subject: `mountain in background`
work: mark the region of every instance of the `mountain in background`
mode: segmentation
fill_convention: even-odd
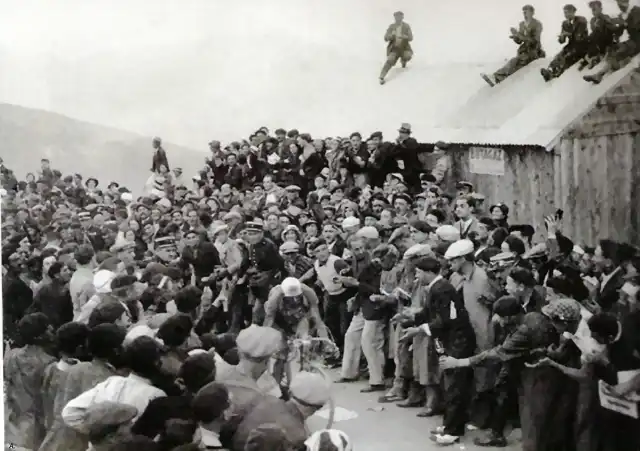
[[[40,167],[40,158],[50,158],[52,168],[60,170],[64,174],[81,173],[85,180],[89,177],[96,177],[100,182],[100,187],[105,188],[110,181],[115,181],[135,192],[140,192],[149,175],[152,156],[151,138],[133,133],[77,120],[55,113],[8,104],[0,103],[0,154],[6,166],[14,171],[18,180],[23,180],[28,172],[36,172]],[[187,180],[204,166],[205,152],[163,142],[163,146],[167,152],[171,168],[182,167]]]

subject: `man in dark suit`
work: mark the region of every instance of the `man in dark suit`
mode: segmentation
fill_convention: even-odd
[[[166,152],[163,148],[161,138],[155,136],[152,141],[152,146],[154,150],[152,161],[152,165],[151,172],[158,172],[161,165],[164,165],[168,171],[170,169]]]
[[[394,22],[387,29],[384,38],[387,43],[387,59],[381,71],[379,80],[381,85],[385,83],[385,78],[390,69],[394,67],[400,59],[403,69],[410,60],[412,59],[413,53],[410,43],[413,39],[412,31],[410,25],[404,22],[404,15],[401,11],[394,12]]]
[[[541,34],[543,30],[542,23],[534,18],[535,8],[531,5],[524,5],[523,10],[524,19],[519,25],[518,29],[512,27],[510,37],[518,46],[517,55],[506,63],[503,67],[496,71],[493,75],[481,74],[482,78],[491,86],[495,86],[514,73],[539,58],[545,57],[545,53],[542,47],[541,40]]]
[[[186,266],[193,266],[193,271],[196,277],[196,285],[201,288],[205,286],[203,279],[211,276],[215,268],[221,266],[221,261],[216,247],[210,242],[202,239],[197,230],[191,229],[186,232],[184,237],[185,241],[185,248],[183,249],[181,261]]]
[[[631,246],[625,243],[618,243],[612,240],[604,239],[599,242],[594,254],[594,262],[602,274],[601,276],[600,287],[596,294],[596,300],[600,308],[605,311],[609,310],[618,302],[619,296],[619,292],[625,281],[625,265],[636,255],[636,250]]]
[[[430,336],[441,344],[443,349],[438,351],[457,358],[473,356],[475,349],[475,337],[462,297],[450,282],[441,276],[441,264],[435,257],[424,257],[416,262],[416,277],[427,286],[427,299],[422,310],[410,318],[401,314],[399,320],[413,321],[413,327],[408,327],[401,340],[408,340],[420,334]],[[444,392],[445,410],[442,427],[437,428],[433,435],[436,442],[443,445],[449,445],[458,441],[465,431],[473,379],[473,371],[465,368],[444,371]]]
[[[603,68],[595,74],[583,76],[584,80],[598,85],[606,74],[617,71],[631,59],[640,53],[640,6],[631,6],[629,0],[616,0],[620,10],[620,16],[613,20],[615,27],[615,34],[621,36],[626,31],[628,35],[628,39],[617,43],[608,54]]]
[[[420,173],[423,172],[423,166],[419,158],[419,154],[427,152],[430,153],[434,151],[434,145],[429,145],[421,143],[411,136],[412,132],[410,123],[402,123],[398,131],[398,136],[395,143],[391,144],[389,148],[384,152],[384,169],[388,175],[390,167],[397,167],[402,175],[410,192],[420,192]]]
[[[224,177],[224,182],[234,188],[241,189],[243,180],[243,174],[242,167],[238,163],[236,154],[231,153],[227,155],[227,171]]]
[[[541,69],[541,74],[546,81],[559,77],[566,70],[581,59],[586,54],[588,42],[588,23],[585,17],[576,15],[576,6],[568,4],[564,6],[565,19],[562,23],[561,32],[558,39],[561,44],[567,43],[559,53],[552,60],[548,68]]]
[[[607,52],[614,44],[617,38],[616,31],[616,26],[609,15],[604,14],[601,0],[594,0],[589,2],[589,6],[592,12],[592,17],[590,20],[590,28],[591,32],[588,38],[587,47],[587,53],[579,65],[579,70],[586,68],[592,69],[601,62]]]

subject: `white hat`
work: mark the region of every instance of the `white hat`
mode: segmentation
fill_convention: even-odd
[[[452,259],[470,254],[474,252],[474,246],[472,241],[467,239],[462,239],[464,240],[459,240],[450,245],[445,253],[445,259]]]
[[[287,277],[289,278],[285,278],[281,284],[281,286],[284,296],[290,297],[299,296],[302,294],[302,289],[301,282],[297,278],[291,277]]]
[[[128,192],[123,192],[120,197],[122,201],[127,202],[131,202],[133,201],[133,197],[132,193]]]
[[[442,225],[436,229],[435,233],[441,240],[450,242],[454,242],[460,240],[460,232],[455,226],[451,225]]]
[[[404,253],[403,258],[407,260],[414,257],[423,256],[431,254],[432,252],[431,246],[427,244],[415,244],[408,248]]]
[[[224,222],[214,221],[210,226],[209,230],[211,236],[215,237],[218,233],[229,230],[229,228]]]
[[[114,272],[107,270],[98,270],[94,275],[93,280],[93,284],[97,292],[102,294],[111,292],[111,281],[117,276]]]
[[[301,371],[294,376],[290,384],[290,392],[293,399],[305,404],[320,408],[330,399],[331,393],[331,388],[329,382],[324,379],[320,374]]]
[[[379,237],[379,233],[377,229],[375,227],[371,226],[365,226],[356,232],[356,236],[369,239],[378,239]]]
[[[343,220],[341,225],[343,229],[345,229],[358,226],[360,225],[360,220],[354,217],[348,217]]]
[[[574,245],[572,252],[577,253],[575,254],[581,255],[581,256],[585,254],[585,252],[583,248],[577,245]]]
[[[138,338],[144,336],[152,338],[160,344],[164,344],[164,342],[156,337],[156,332],[148,326],[144,324],[140,324],[133,327],[128,331],[123,342],[123,346],[126,346],[130,344]]]

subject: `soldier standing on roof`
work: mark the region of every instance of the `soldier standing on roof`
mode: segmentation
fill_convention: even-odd
[[[632,58],[640,53],[640,6],[630,6],[629,0],[616,0],[621,12],[619,17],[612,21],[619,29],[628,34],[628,39],[620,42],[609,52],[603,68],[595,74],[584,76],[584,80],[595,84],[599,84],[605,75],[618,70]]]
[[[507,64],[493,74],[494,75],[481,74],[482,78],[491,86],[494,86],[517,71],[526,66],[536,59],[545,57],[545,53],[541,44],[541,35],[543,28],[542,23],[534,18],[535,8],[530,5],[524,5],[523,10],[524,19],[519,25],[519,29],[511,28],[511,34],[510,38],[518,45],[517,56],[508,61]]]
[[[394,67],[400,59],[403,69],[410,60],[412,59],[413,53],[410,43],[413,39],[412,31],[410,25],[404,22],[404,15],[401,11],[394,12],[394,22],[387,29],[384,38],[387,43],[387,59],[382,69],[379,80],[381,85],[385,83],[385,78],[390,69]]]
[[[609,15],[604,14],[602,4],[600,0],[594,0],[588,3],[592,13],[592,17],[590,20],[590,26],[591,32],[588,38],[587,54],[579,64],[579,70],[583,70],[586,67],[592,69],[601,62],[607,51],[613,47],[619,34],[616,26]]]
[[[576,15],[576,6],[568,4],[563,7],[565,19],[562,23],[561,30],[558,40],[562,44],[568,41],[567,45],[553,58],[548,68],[541,69],[541,74],[546,81],[559,77],[566,70],[581,59],[586,53],[588,42],[588,23],[585,17]]]

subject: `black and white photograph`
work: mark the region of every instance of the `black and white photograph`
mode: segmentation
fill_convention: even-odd
[[[461,0],[455,1],[397,0],[0,0],[0,212],[4,451],[480,451],[640,451],[640,0]]]

